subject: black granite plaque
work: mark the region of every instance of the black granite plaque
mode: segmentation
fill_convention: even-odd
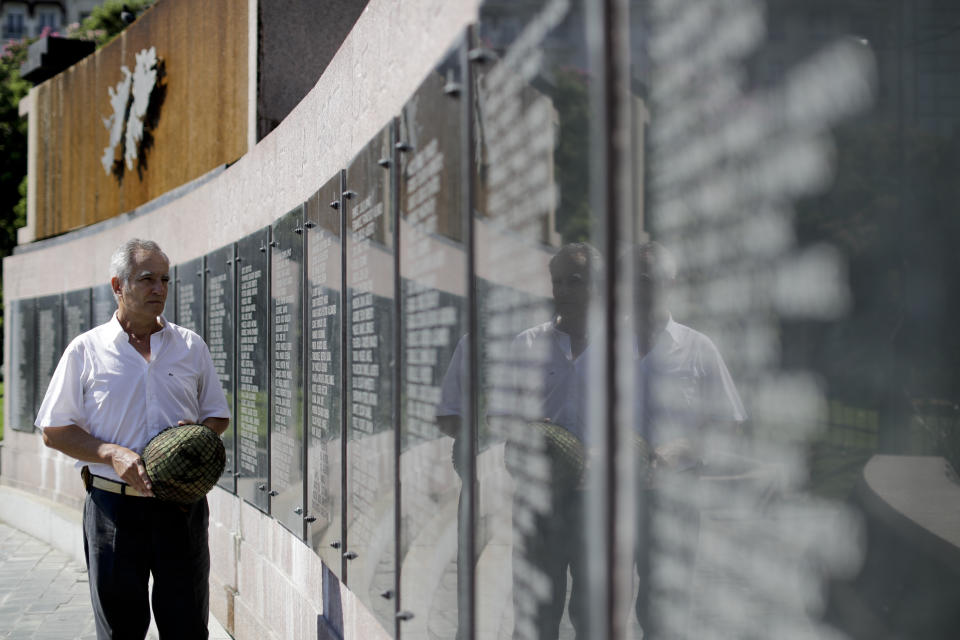
[[[111,320],[117,309],[117,303],[111,286],[108,282],[91,288],[92,310],[92,322],[94,326],[98,326]],[[169,305],[169,293],[170,289],[168,286],[168,295],[167,302]]]
[[[34,430],[35,413],[34,409],[36,396],[34,368],[37,361],[36,352],[36,308],[34,299],[11,300],[6,306],[6,321],[10,323],[10,375],[5,386],[5,400],[11,403],[9,414],[11,422],[8,426],[14,430],[30,432]]]
[[[384,599],[380,594],[396,590],[394,513],[396,496],[394,478],[395,460],[393,328],[394,324],[394,231],[390,213],[390,173],[379,162],[391,157],[391,132],[385,129],[371,141],[347,168],[345,193],[347,258],[346,277],[348,289],[347,346],[348,367],[346,380],[348,429],[347,476],[347,584],[390,632],[394,627],[395,602]]]
[[[272,226],[271,281],[272,336],[270,472],[271,515],[301,538],[304,531],[304,475],[303,404],[302,329],[304,229],[302,205],[279,219]]]
[[[563,468],[548,443],[561,442],[581,453],[589,432],[590,396],[606,389],[590,384],[588,358],[604,350],[578,351],[591,337],[586,329],[590,271],[559,274],[559,297],[554,306],[550,261],[564,243],[592,240],[590,231],[603,226],[593,218],[590,206],[590,100],[597,90],[587,65],[582,2],[520,2],[509,4],[489,2],[482,6],[477,31],[485,56],[475,57],[477,158],[475,237],[479,298],[477,308],[480,423],[478,455],[479,521],[495,523],[477,536],[477,592],[497,596],[477,598],[477,636],[501,638],[539,638],[588,634],[590,606],[586,564],[594,557],[581,553],[587,527],[578,467]],[[575,342],[549,323],[559,318],[577,337]],[[570,581],[574,597],[567,604]]]
[[[90,329],[92,325],[91,289],[80,289],[63,294],[63,315],[62,320],[64,348],[76,337]]]
[[[469,421],[463,419],[468,402],[463,393],[467,388],[468,349],[463,347],[453,354],[465,331],[468,266],[462,223],[463,109],[460,52],[457,48],[430,74],[402,111],[399,133],[401,148],[399,171],[401,298],[401,452],[399,458],[401,487],[400,540],[400,609],[415,614],[401,626],[404,638],[457,638],[469,635],[469,603],[468,496],[460,494],[468,467]]]
[[[36,394],[34,398],[34,413],[38,410],[63,351],[62,315],[62,295],[51,295],[42,297],[36,299],[36,350],[35,373]]]
[[[176,299],[175,303],[176,313],[175,323],[203,336],[204,304],[204,273],[203,258],[200,257],[176,266]]]
[[[226,396],[232,419],[228,428],[222,437],[227,456],[224,472],[219,482],[220,487],[232,492],[236,491],[236,396],[236,321],[236,294],[235,247],[231,244],[206,256],[206,316],[204,324],[206,332],[204,337]]]
[[[306,404],[308,431],[307,534],[309,543],[332,571],[342,578],[342,546],[343,538],[342,499],[343,351],[341,343],[343,299],[340,196],[342,174],[339,172],[306,203],[306,246],[308,302],[306,306],[306,359],[307,397]]]
[[[270,326],[269,287],[269,252],[270,229],[266,228],[239,240],[237,247],[237,278],[238,332],[237,366],[238,376],[237,407],[235,415],[238,457],[237,464],[237,494],[263,511],[269,511],[268,485],[269,369]]]

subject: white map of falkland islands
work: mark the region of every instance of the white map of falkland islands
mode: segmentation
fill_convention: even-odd
[[[115,163],[117,146],[123,141],[123,157],[127,170],[132,170],[138,158],[139,144],[143,138],[144,128],[144,121],[156,83],[158,74],[158,60],[155,47],[137,52],[135,68],[132,74],[126,65],[120,67],[124,78],[113,87],[109,87],[110,103],[113,113],[102,119],[110,137],[109,144],[104,150],[101,162],[106,174],[110,176]]]

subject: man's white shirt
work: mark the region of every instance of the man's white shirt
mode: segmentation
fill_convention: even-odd
[[[636,351],[637,381],[640,386],[636,400],[638,422],[645,417],[651,421],[652,446],[658,446],[677,438],[696,438],[712,425],[726,426],[746,421],[746,413],[732,378],[717,348],[709,337],[670,318],[648,354],[643,357]]]
[[[746,421],[746,413],[732,378],[718,349],[707,336],[670,318],[651,350],[642,358],[634,343],[635,427],[639,432],[642,418],[650,420],[653,445],[657,446],[679,437],[696,438],[713,424],[725,426]],[[589,394],[604,392],[595,384],[590,384],[591,345],[575,358],[572,353],[570,337],[550,321],[521,332],[512,343],[506,365],[511,375],[498,374],[491,384],[494,389],[494,400],[488,408],[488,415],[513,416],[530,421],[546,419],[567,429],[585,443],[590,444],[587,422]],[[445,379],[443,402],[438,414],[457,413],[457,399],[452,392],[457,386]],[[449,368],[459,372],[459,363]]]
[[[207,346],[196,333],[160,318],[164,328],[151,335],[151,356],[148,362],[131,344],[115,315],[110,321],[75,338],[66,349],[50,382],[35,423],[39,428],[76,425],[103,441],[122,445],[140,454],[156,433],[181,421],[197,424],[210,417],[230,418],[230,411]],[[91,473],[116,480],[120,480],[110,465],[78,461],[76,467],[89,466]]]

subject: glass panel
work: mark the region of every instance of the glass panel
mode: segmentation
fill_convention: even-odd
[[[393,333],[394,329],[394,234],[390,211],[390,174],[378,161],[391,157],[390,131],[384,129],[353,161],[346,171],[347,259],[348,312],[347,333],[349,344],[346,389],[348,395],[347,510],[347,585],[374,614],[389,633],[394,631],[394,600],[388,600],[380,595],[395,590],[395,495],[394,466],[395,462]]]
[[[310,545],[337,576],[342,578],[343,550],[342,486],[343,456],[343,359],[342,337],[343,303],[341,221],[340,204],[341,176],[339,172],[307,202],[307,284],[309,295],[309,347],[306,367],[308,396],[308,514],[307,538]]]
[[[9,415],[12,422],[9,426],[16,430],[32,432],[36,415],[34,408],[35,401],[34,368],[36,361],[36,312],[34,299],[11,300],[6,307],[6,319],[11,323],[10,330],[11,349],[10,358],[11,373],[10,379],[6,381],[5,397],[11,404]]]
[[[599,315],[591,317],[590,304],[602,290],[600,255],[588,243],[605,228],[590,209],[591,160],[590,109],[592,94],[604,90],[587,68],[583,6],[575,1],[484,2],[477,33],[486,55],[476,67],[477,200],[474,226],[478,304],[479,425],[477,543],[477,636],[511,638],[604,637],[590,627],[608,618],[602,580],[591,582],[591,560],[603,562],[607,525],[603,511],[606,493],[588,497],[592,481],[585,473],[587,448],[602,453],[604,430],[595,418],[607,393],[602,364],[605,342]],[[589,468],[605,470],[610,461],[599,458]]]
[[[272,228],[271,274],[272,330],[270,477],[270,514],[299,537],[304,536],[303,401],[302,360],[303,356],[302,325],[303,271],[303,208],[299,207],[276,221]]]
[[[463,396],[464,367],[468,364],[466,338],[467,259],[462,227],[461,181],[463,104],[459,92],[448,91],[462,81],[458,48],[427,78],[402,111],[399,134],[401,145],[399,195],[400,208],[401,322],[401,452],[399,457],[401,490],[400,545],[400,608],[414,615],[402,625],[403,638],[466,638],[469,628],[468,608],[459,605],[470,597],[467,578],[468,498],[460,496],[469,450],[469,421],[462,420],[468,403]]]
[[[175,323],[203,336],[204,300],[204,275],[203,258],[201,257],[184,263],[176,267],[176,280],[175,287],[177,292],[176,307],[177,312]]]
[[[238,465],[237,494],[263,511],[269,511],[268,486],[269,362],[270,326],[268,244],[270,240],[270,229],[266,228],[239,240],[237,247],[239,329],[237,362],[238,376],[237,411],[235,415],[237,430]]]
[[[117,303],[110,284],[106,283],[91,288],[92,308],[92,322],[94,326],[98,326],[111,320],[117,309]],[[169,307],[170,296],[173,289],[172,285],[168,287],[168,295],[165,310]]]
[[[34,413],[36,414],[45,395],[47,388],[62,354],[64,349],[62,338],[62,298],[59,294],[41,297],[36,299],[36,353],[35,370],[36,394],[34,398]]]
[[[644,318],[652,349],[637,366],[637,382],[649,387],[643,412],[650,441],[659,451],[636,546],[645,565],[639,622],[659,637],[672,636],[775,637],[953,637],[959,634],[957,570],[947,568],[957,551],[958,526],[946,516],[956,504],[960,391],[954,365],[960,344],[953,328],[958,280],[956,196],[960,38],[953,27],[960,18],[956,3],[918,2],[878,3],[773,0],[767,3],[633,2],[632,39],[637,173],[646,172],[646,191],[635,216],[664,250],[648,249],[637,256],[637,318]],[[667,309],[696,349],[701,367],[667,370],[653,328]],[[935,549],[923,541],[937,538],[951,542]]]
[[[76,337],[85,332],[91,328],[91,289],[80,289],[63,294],[63,316],[62,320],[63,332],[63,350]]]
[[[235,403],[236,377],[235,367],[236,353],[236,288],[235,249],[233,244],[207,255],[205,261],[207,278],[206,297],[205,340],[227,399],[232,418],[229,427],[222,437],[227,456],[224,472],[218,485],[231,492],[236,492],[236,438],[237,408]]]

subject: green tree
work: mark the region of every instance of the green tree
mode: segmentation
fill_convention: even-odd
[[[92,40],[96,42],[99,48],[110,42],[128,26],[121,16],[125,6],[132,13],[137,16],[154,4],[155,0],[108,0],[101,5],[93,9],[91,13],[77,28],[69,29],[67,35],[71,37]]]

